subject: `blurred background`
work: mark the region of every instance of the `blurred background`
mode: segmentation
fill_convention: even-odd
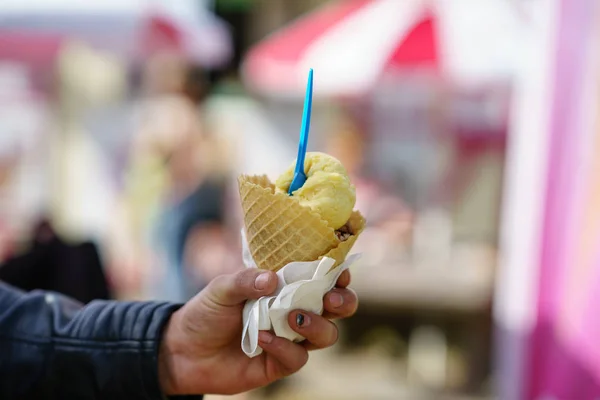
[[[38,288],[56,290],[85,302],[100,298],[186,301],[217,275],[243,269],[240,241],[241,218],[236,181],[238,173],[267,174],[273,179],[294,161],[308,68],[315,68],[313,113],[309,149],[331,153],[345,164],[357,188],[357,205],[369,222],[355,248],[365,256],[352,267],[353,285],[362,302],[356,317],[339,322],[342,343],[329,350],[313,353],[307,367],[293,377],[254,392],[226,398],[254,400],[419,399],[597,399],[600,395],[600,173],[597,111],[599,107],[599,2],[592,0],[108,0],[2,0],[0,12],[0,279],[27,290]]]

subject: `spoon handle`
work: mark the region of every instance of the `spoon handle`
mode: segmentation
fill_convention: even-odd
[[[311,112],[312,106],[313,77],[313,69],[310,69],[309,72],[305,98],[299,146],[295,173],[300,173],[304,174],[304,165],[310,127]]]

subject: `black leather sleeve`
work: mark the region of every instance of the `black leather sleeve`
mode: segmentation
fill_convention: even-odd
[[[164,399],[158,384],[157,365],[158,346],[163,328],[170,316],[180,306],[169,303],[94,301],[84,307],[71,299],[53,292],[35,291],[24,293],[0,281],[0,400],[23,399],[108,399],[113,400],[128,399]]]

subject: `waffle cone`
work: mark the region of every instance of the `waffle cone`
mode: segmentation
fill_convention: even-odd
[[[242,175],[238,180],[248,245],[254,261],[259,268],[276,271],[293,261],[313,261],[327,256],[336,260],[334,267],[343,262],[365,225],[365,221],[360,212],[354,211],[348,223],[352,235],[344,241],[340,241],[335,233],[319,215],[308,208],[302,206],[289,196],[283,193],[276,192],[274,186],[266,176],[250,176]]]

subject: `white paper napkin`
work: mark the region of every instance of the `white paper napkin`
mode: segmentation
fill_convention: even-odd
[[[277,272],[278,284],[276,292],[271,296],[266,296],[256,300],[247,300],[243,312],[243,327],[241,346],[245,354],[251,358],[261,355],[262,350],[258,345],[258,334],[260,330],[272,330],[277,336],[298,342],[304,340],[302,336],[291,329],[287,321],[288,313],[293,310],[299,309],[319,314],[323,313],[323,296],[334,287],[337,280],[341,274],[345,270],[359,258],[361,254],[355,254],[347,257],[344,263],[330,271],[331,267],[335,264],[335,260],[326,257],[312,262],[291,262]],[[242,229],[243,259],[247,268],[257,268],[248,247],[244,231]]]

